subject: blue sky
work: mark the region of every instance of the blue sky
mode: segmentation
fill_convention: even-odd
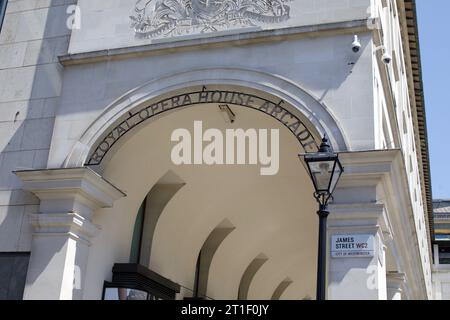
[[[422,62],[423,75],[428,126],[429,141],[431,161],[433,196],[436,199],[450,199],[450,88],[450,29],[449,24],[450,0],[416,0],[417,5]]]

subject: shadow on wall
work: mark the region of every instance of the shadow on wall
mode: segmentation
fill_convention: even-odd
[[[31,238],[32,230],[29,215],[39,213],[39,200],[33,194],[23,191],[21,182],[13,171],[46,168],[53,131],[55,117],[61,91],[63,67],[58,63],[58,56],[67,53],[70,35],[70,31],[67,27],[67,7],[77,1],[66,1],[65,5],[58,0],[52,0],[44,7],[33,10],[24,10],[20,7],[23,1],[9,1],[5,18],[0,35],[0,45],[2,49],[2,61],[0,61],[0,204],[0,252],[31,252]],[[40,273],[37,269],[33,277],[26,280],[33,283]],[[42,270],[47,266],[41,265]]]

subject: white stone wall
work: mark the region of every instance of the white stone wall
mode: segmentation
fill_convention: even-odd
[[[126,93],[151,81],[157,81],[178,73],[209,68],[248,69],[282,78],[302,88],[323,105],[339,125],[351,151],[401,148],[408,180],[409,194],[408,205],[417,230],[407,239],[414,239],[410,261],[422,261],[422,271],[414,267],[416,279],[408,279],[419,283],[424,277],[430,297],[431,291],[430,255],[421,189],[412,111],[414,107],[409,99],[407,78],[396,7],[385,6],[393,1],[372,1],[372,15],[380,17],[385,34],[383,43],[395,60],[387,67],[381,63],[372,33],[357,31],[363,46],[358,54],[352,53],[353,32],[316,32],[314,36],[292,38],[269,42],[240,43],[221,47],[206,44],[209,40],[199,41],[207,46],[176,51],[171,49],[143,57],[130,57],[122,60],[106,59],[93,63],[62,66],[58,61],[58,56],[70,53],[85,53],[89,51],[146,45],[152,45],[152,40],[138,40],[129,26],[129,13],[136,0],[79,0],[82,28],[71,33],[66,24],[68,17],[67,8],[77,0],[10,0],[0,37],[0,251],[30,251],[31,232],[27,217],[38,210],[39,199],[24,191],[13,171],[22,169],[59,168],[87,129],[109,105]],[[295,0],[290,3],[293,9],[290,23],[266,27],[272,29],[364,19],[368,16],[369,0],[329,1]],[[391,84],[397,106],[392,104],[386,89]],[[359,190],[359,195],[349,202],[358,202],[364,193]],[[371,201],[387,201],[377,198],[371,191]],[[404,219],[411,218],[402,212]],[[384,264],[380,272],[386,272]],[[233,40],[240,40],[237,34]]]
[[[58,56],[67,52],[70,32],[66,27],[66,6],[75,2],[75,0],[9,0],[5,18],[0,36],[0,251],[29,251],[31,238],[27,214],[37,210],[38,200],[30,194],[23,192],[18,178],[13,174],[14,170],[46,167],[59,95],[61,91],[62,68],[58,61]]]

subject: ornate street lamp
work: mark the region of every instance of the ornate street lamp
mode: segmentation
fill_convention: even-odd
[[[105,281],[103,291],[102,300],[176,300],[176,293],[180,293],[180,285],[171,281],[152,271],[146,267],[138,264],[115,264],[112,271],[113,273],[112,282]]]
[[[324,137],[318,152],[300,155],[300,157],[312,180],[315,190],[314,196],[319,205],[319,210],[317,213],[319,216],[319,239],[318,258],[317,281],[317,300],[326,300],[326,243],[328,210],[327,210],[329,201],[344,170],[339,160],[338,154],[334,152],[326,137]]]

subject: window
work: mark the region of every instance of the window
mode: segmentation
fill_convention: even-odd
[[[408,134],[408,125],[407,120],[404,109],[402,112],[403,126],[403,132],[404,134]]]
[[[0,0],[0,32],[1,32],[3,21],[5,15],[7,3],[7,0]]]
[[[450,247],[440,247],[439,250],[439,256],[440,264],[450,264]]]
[[[22,300],[24,291],[30,255],[29,253],[0,253],[0,300]]]
[[[167,279],[143,266],[136,264],[115,264],[113,268],[113,277],[112,282],[105,281],[102,296],[102,300],[176,300],[176,294],[180,292],[181,286]]]

